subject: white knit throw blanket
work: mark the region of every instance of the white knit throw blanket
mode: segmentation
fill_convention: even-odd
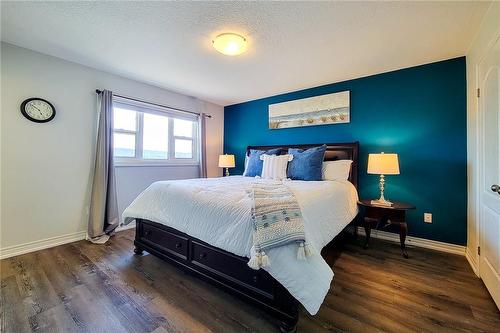
[[[271,264],[269,258],[266,254],[265,251],[271,248],[282,246],[291,243],[297,243],[297,260],[304,260],[313,254],[312,248],[306,243],[303,220],[300,208],[294,194],[280,181],[269,183],[254,183],[249,193],[253,201],[252,213],[253,229],[253,240],[254,252],[248,263],[249,267],[257,270],[261,267],[265,267]]]

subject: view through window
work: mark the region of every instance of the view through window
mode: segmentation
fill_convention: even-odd
[[[114,157],[117,162],[130,163],[157,163],[161,164],[198,163],[196,151],[198,151],[197,130],[197,120],[193,117],[179,115],[174,113],[164,112],[156,107],[152,108],[142,105],[130,105],[120,102],[114,104]]]

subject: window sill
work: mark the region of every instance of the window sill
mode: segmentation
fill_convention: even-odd
[[[163,162],[147,161],[115,161],[114,164],[115,167],[176,167],[195,166],[199,166],[199,162],[182,162],[182,161],[171,163],[173,162],[167,163]]]

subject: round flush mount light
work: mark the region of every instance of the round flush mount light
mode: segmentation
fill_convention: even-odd
[[[231,56],[235,56],[241,54],[245,52],[247,48],[247,40],[243,36],[233,33],[223,33],[214,38],[212,42],[215,49],[219,52],[225,55]]]

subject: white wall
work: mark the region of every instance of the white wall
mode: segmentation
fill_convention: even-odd
[[[69,235],[80,235],[87,230],[87,215],[97,118],[95,89],[109,89],[117,93],[135,97],[187,110],[203,111],[212,115],[212,119],[207,119],[207,154],[209,176],[219,176],[222,172],[217,166],[217,158],[222,151],[223,129],[223,107],[142,83],[11,45],[1,43],[1,196],[0,249],[10,248],[30,242],[38,242],[48,238]],[[144,187],[157,180],[197,177],[198,172],[195,167],[117,167],[119,205],[122,210]],[[29,121],[21,115],[19,108],[22,100],[34,96],[41,97],[53,102],[58,114],[54,120],[45,124],[37,124]]]
[[[468,226],[467,249],[467,256],[473,267],[476,271],[479,261],[477,253],[477,248],[479,244],[478,223],[478,190],[479,184],[478,171],[478,142],[477,138],[478,134],[478,102],[476,90],[478,86],[476,78],[476,66],[489,47],[495,35],[497,36],[500,32],[500,2],[492,2],[482,21],[481,26],[470,47],[466,55],[467,69],[467,137],[468,142],[467,146],[468,154]]]

